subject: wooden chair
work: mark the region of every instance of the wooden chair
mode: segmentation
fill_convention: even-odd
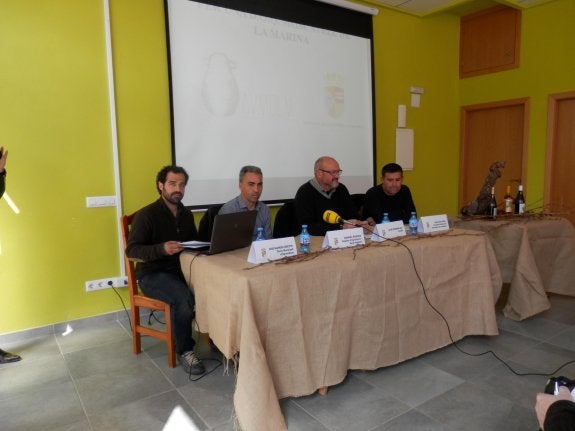
[[[174,368],[176,364],[175,344],[172,329],[171,309],[170,305],[162,301],[145,296],[139,290],[135,274],[135,266],[133,261],[124,253],[124,257],[127,275],[128,285],[130,295],[133,343],[133,351],[136,355],[141,353],[141,335],[147,335],[165,341],[167,346],[168,364],[169,368]],[[163,311],[165,318],[165,331],[154,329],[140,324],[140,308]],[[121,216],[122,233],[124,244],[124,251],[127,247],[128,237],[134,214]]]

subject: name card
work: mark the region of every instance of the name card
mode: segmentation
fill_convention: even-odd
[[[380,242],[384,241],[389,238],[393,238],[406,235],[405,227],[402,220],[398,220],[393,222],[380,224],[375,225],[374,230],[371,237],[371,241]]]
[[[449,223],[446,214],[442,214],[440,215],[426,216],[422,216],[419,221],[418,228],[418,232],[429,233],[444,231],[449,230]]]
[[[247,259],[249,263],[265,263],[271,261],[278,260],[289,256],[293,256],[297,254],[297,250],[294,237],[286,237],[280,238],[259,241],[253,241],[250,248],[249,254]]]
[[[325,248],[344,248],[356,246],[365,244],[365,240],[363,232],[363,228],[353,228],[351,229],[344,229],[340,230],[328,231],[325,236],[322,247]]]

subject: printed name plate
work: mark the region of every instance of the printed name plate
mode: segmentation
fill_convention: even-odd
[[[440,215],[426,216],[422,216],[419,221],[418,232],[429,233],[444,231],[449,230],[449,225],[446,213]]]
[[[374,228],[374,233],[372,233],[371,240],[373,241],[380,242],[384,241],[389,238],[393,238],[406,235],[405,227],[402,220],[398,220],[393,222],[381,224],[377,224]]]
[[[293,256],[297,254],[297,250],[294,237],[286,237],[280,238],[259,241],[253,241],[250,248],[249,254],[247,259],[249,263],[264,263],[290,256]]]
[[[328,231],[325,236],[322,247],[325,249],[328,248],[344,248],[356,246],[365,244],[365,240],[363,232],[363,228],[354,228],[350,229],[345,229],[332,231]]]

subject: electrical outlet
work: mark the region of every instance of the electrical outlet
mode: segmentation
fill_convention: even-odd
[[[110,277],[106,278],[97,280],[90,280],[85,282],[85,288],[86,292],[91,292],[99,290],[106,289],[113,287],[123,287],[127,286],[127,277]]]
[[[101,207],[111,207],[116,206],[116,196],[97,196],[95,197],[86,197],[86,205],[88,208]]]

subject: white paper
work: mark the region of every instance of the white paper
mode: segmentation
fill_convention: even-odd
[[[397,127],[400,128],[405,128],[406,126],[406,105],[402,104],[398,105],[398,114]]]
[[[193,249],[207,247],[205,246],[210,246],[210,242],[198,241],[193,240],[195,241],[192,241],[180,242],[180,245],[185,248],[189,248]]]
[[[402,166],[403,170],[413,170],[414,145],[414,133],[413,129],[402,128],[396,128],[396,163]]]
[[[406,235],[405,227],[402,220],[392,222],[388,223],[378,224],[374,227],[374,232],[371,236],[371,240],[376,242],[380,242],[384,241],[389,238],[393,238]]]
[[[418,226],[418,232],[429,233],[444,231],[449,230],[449,223],[446,214],[440,214],[442,215],[423,216],[420,218]]]
[[[356,246],[365,244],[365,238],[363,232],[363,228],[354,228],[350,229],[346,229],[330,231],[327,232],[322,245],[323,248],[344,248]]]
[[[252,242],[248,256],[248,263],[263,263],[280,259],[290,256],[293,256],[297,254],[297,250],[294,237],[286,237],[280,238]]]

